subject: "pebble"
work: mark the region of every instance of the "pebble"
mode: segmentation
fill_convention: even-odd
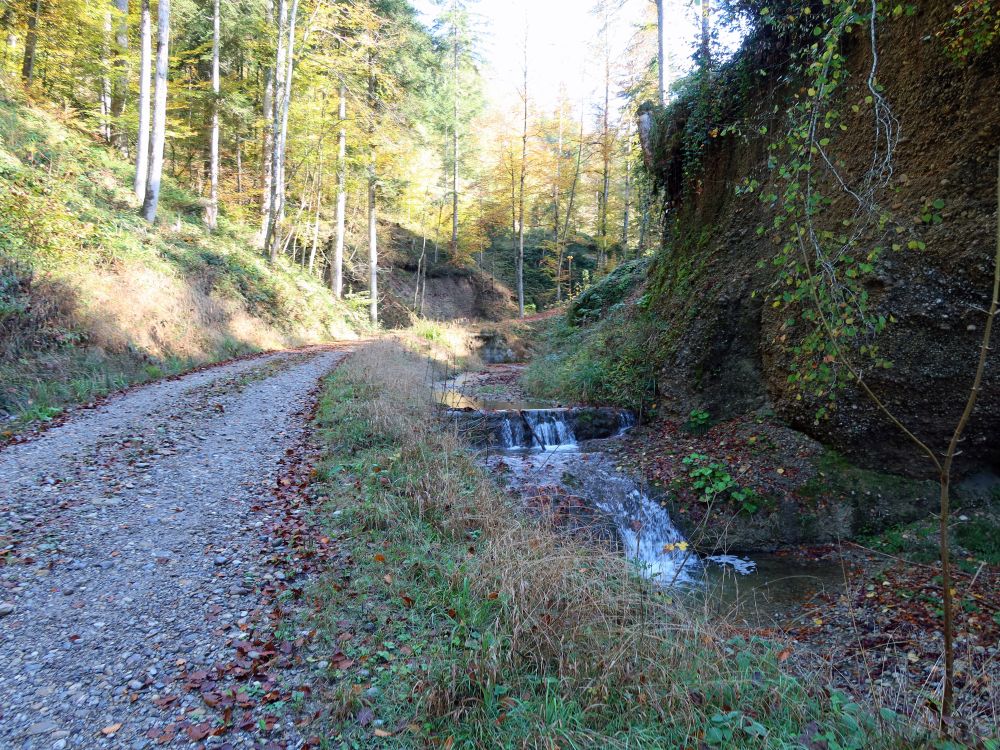
[[[0,617],[4,617],[13,614],[15,610],[15,606],[10,603],[5,602],[0,604]]]

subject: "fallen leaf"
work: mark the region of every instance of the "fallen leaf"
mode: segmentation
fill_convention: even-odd
[[[377,737],[384,738],[393,737],[392,733],[388,731],[380,729],[374,729],[374,733]]]
[[[101,730],[101,734],[110,737],[114,735],[122,728],[123,724],[119,722],[106,727]]]

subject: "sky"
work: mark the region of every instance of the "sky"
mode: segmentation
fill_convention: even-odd
[[[484,71],[490,98],[498,104],[517,100],[522,86],[522,68],[525,18],[527,17],[529,34],[529,95],[534,102],[555,101],[563,85],[572,101],[595,97],[603,83],[595,45],[599,39],[600,19],[593,14],[591,0],[478,0],[473,6],[481,21],[485,67]],[[694,15],[685,0],[667,0],[667,47],[676,51],[673,57],[674,75],[690,64],[689,45],[698,33]],[[656,19],[652,0],[625,0],[613,23],[612,60],[621,60],[631,38],[642,23]],[[433,21],[436,9],[431,0],[411,0],[428,24]]]

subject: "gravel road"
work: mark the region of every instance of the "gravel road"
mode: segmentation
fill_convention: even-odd
[[[291,716],[279,716],[266,741],[236,726],[223,737],[200,737],[201,731],[160,734],[165,723],[178,714],[193,724],[210,719],[199,696],[182,693],[177,674],[232,657],[232,640],[247,632],[263,587],[281,576],[259,552],[281,508],[254,502],[274,489],[281,459],[303,440],[306,428],[304,413],[319,382],[346,354],[346,349],[320,348],[244,360],[133,390],[42,434],[35,440],[0,451],[0,562],[0,640],[0,748],[140,748],[162,746],[294,747],[300,743]]]

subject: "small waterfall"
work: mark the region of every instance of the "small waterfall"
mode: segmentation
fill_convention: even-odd
[[[642,574],[665,585],[689,584],[700,580],[703,568],[699,556],[691,549],[681,533],[674,525],[668,512],[649,496],[631,479],[611,470],[600,461],[591,460],[587,467],[593,474],[583,483],[591,489],[587,494],[596,507],[605,512],[614,522],[622,542],[624,554],[638,565]]]
[[[521,414],[530,434],[530,447],[536,447],[549,450],[565,447],[572,447],[577,443],[573,429],[567,419],[567,413],[563,410],[523,410]]]

